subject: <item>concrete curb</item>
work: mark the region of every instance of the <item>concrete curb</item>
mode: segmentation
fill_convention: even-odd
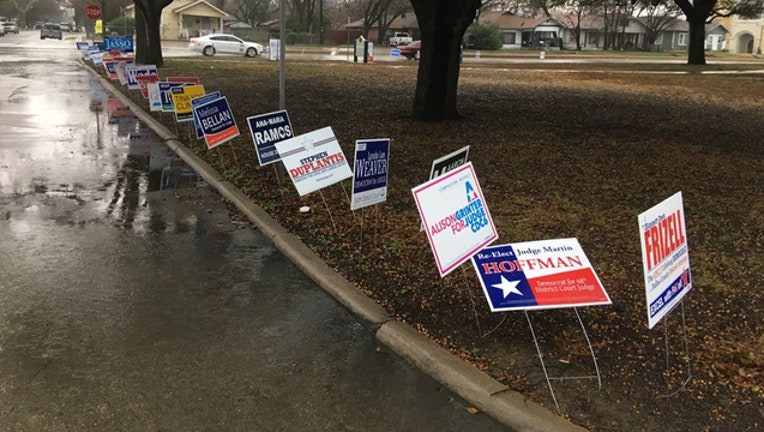
[[[351,283],[332,269],[301,241],[278,224],[275,220],[191,151],[173,134],[107,80],[83,63],[83,67],[94,75],[104,87],[116,96],[143,122],[151,128],[193,169],[208,183],[238,208],[301,270],[349,310],[376,327],[376,336],[379,341],[484,412],[516,431],[523,432],[578,432],[587,430],[526,399],[523,395],[510,389],[427,338],[406,324],[394,320],[387,311],[360,291]]]

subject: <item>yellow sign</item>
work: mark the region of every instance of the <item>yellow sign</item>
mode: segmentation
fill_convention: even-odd
[[[171,89],[171,94],[177,123],[178,122],[189,121],[193,121],[193,114],[191,100],[204,95],[205,93],[203,85],[187,85],[185,86],[176,87]]]
[[[95,21],[95,34],[102,34],[103,30],[102,20],[99,19]]]

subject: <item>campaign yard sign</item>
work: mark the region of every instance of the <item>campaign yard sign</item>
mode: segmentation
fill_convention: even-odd
[[[208,93],[193,99],[191,101],[193,120],[196,131],[196,138],[200,139],[204,137],[204,132],[196,112],[193,108],[197,107],[221,97],[221,93],[217,90],[216,92]]]
[[[692,287],[682,193],[678,192],[652,208],[639,215],[638,219],[647,303],[648,323],[650,330],[679,303]]]
[[[418,210],[423,222],[441,277],[445,276],[479,251],[497,239],[498,235],[491,217],[474,171],[472,163],[468,163],[412,189]]]
[[[353,175],[345,157],[331,127],[326,127],[279,142],[276,147],[282,162],[287,170],[300,196],[310,193],[351,177]]]
[[[274,144],[294,137],[293,129],[286,110],[283,110],[270,113],[248,117],[247,120],[260,165],[263,166],[280,160],[278,152]]]
[[[468,158],[469,146],[464,147],[437,159],[433,161],[429,178],[430,180],[467,163]],[[425,227],[421,224],[420,231],[424,231]]]
[[[221,97],[195,107],[193,107],[200,122],[208,149],[211,149],[232,139],[240,135],[239,131],[226,97]]]
[[[113,51],[130,52],[134,51],[133,38],[130,36],[126,37],[107,37],[103,38],[104,48],[105,51]]]
[[[354,164],[353,187],[351,197],[351,211],[386,201],[389,158],[390,139],[384,139],[356,140]]]
[[[162,100],[159,88],[159,82],[147,82],[148,99],[149,103],[150,111],[155,112],[162,112]]]
[[[176,87],[171,89],[171,95],[172,97],[176,121],[179,122],[193,121],[194,116],[192,110],[191,100],[205,94],[204,87],[201,85],[185,85],[187,86]]]
[[[141,88],[140,83],[135,79],[139,76],[153,75],[158,77],[156,65],[136,65],[132,64],[127,66],[125,70],[127,81],[127,88],[131,90],[140,90]]]
[[[469,146],[466,146],[440,158],[433,161],[430,174],[430,179],[432,179],[457,168],[467,163],[468,158]]]
[[[135,76],[135,81],[138,83],[140,92],[145,99],[149,99],[149,84],[154,83],[154,84],[159,82],[159,78],[157,74],[152,75],[139,75]],[[161,103],[159,107],[161,111]]]
[[[158,90],[160,99],[161,107],[161,112],[174,112],[174,107],[172,99],[170,92],[172,88],[178,87],[194,83],[160,81],[158,84]]]
[[[517,243],[487,247],[475,254],[471,259],[492,312],[573,307],[611,304],[612,302],[576,238],[558,239]]]

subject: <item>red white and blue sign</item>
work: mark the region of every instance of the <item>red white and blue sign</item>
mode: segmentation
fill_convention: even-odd
[[[371,139],[369,140],[357,140],[355,151],[353,185],[351,200],[351,211],[386,201],[387,194],[390,139]]]
[[[222,97],[192,108],[196,116],[198,117],[208,149],[211,149],[240,135],[239,131],[226,97]]]
[[[679,192],[638,216],[638,220],[642,253],[646,292],[648,320],[650,330],[681,301],[692,287],[682,193]]]
[[[488,247],[473,255],[472,261],[492,312],[500,312],[518,310],[547,309],[612,304],[608,295],[578,242],[575,238],[560,239],[517,243]]]
[[[279,161],[280,157],[275,145],[280,142],[294,137],[294,132],[286,110],[282,110],[276,112],[248,117],[247,120],[260,165],[263,166]]]
[[[482,249],[497,239],[498,235],[491,217],[474,171],[472,163],[468,163],[412,189],[413,194],[433,252],[441,277],[445,276]]]

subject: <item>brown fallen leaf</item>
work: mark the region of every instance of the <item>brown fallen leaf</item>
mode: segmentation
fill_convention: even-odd
[[[477,408],[473,407],[467,407],[466,410],[468,413],[472,414],[476,414],[480,411]]]

